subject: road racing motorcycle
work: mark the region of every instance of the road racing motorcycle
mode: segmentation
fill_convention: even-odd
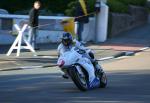
[[[95,68],[94,67],[92,63],[88,58],[84,56],[86,53],[86,51],[84,50],[79,49],[76,47],[71,47],[73,48],[69,51],[67,51],[60,56],[59,57],[57,63],[57,64],[65,74],[67,74],[72,80],[79,90],[84,91],[86,91],[90,89],[97,88],[105,88],[107,85],[107,77],[104,71],[102,74],[97,73]],[[94,75],[94,79],[93,76],[90,75]],[[91,73],[93,72],[94,74]]]

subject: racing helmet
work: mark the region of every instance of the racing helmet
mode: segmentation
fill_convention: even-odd
[[[66,46],[68,46],[72,44],[73,40],[72,35],[70,33],[66,32],[64,32],[63,35],[62,40],[62,44]]]

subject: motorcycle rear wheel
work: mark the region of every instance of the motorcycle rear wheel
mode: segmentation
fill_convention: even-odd
[[[103,73],[100,78],[100,88],[106,88],[107,84],[107,77],[105,73]]]

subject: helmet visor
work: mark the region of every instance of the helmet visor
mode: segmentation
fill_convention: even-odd
[[[63,39],[62,42],[65,46],[69,46],[71,43],[70,39]]]

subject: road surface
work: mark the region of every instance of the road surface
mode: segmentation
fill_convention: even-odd
[[[62,79],[60,73],[59,68],[55,67],[51,68],[44,68],[24,70],[8,71],[1,71],[0,74],[0,103],[150,103],[150,50],[149,50],[142,53],[136,55],[132,57],[118,59],[112,62],[107,62],[109,63],[102,64],[106,71],[108,76],[108,87],[104,89],[96,89],[85,92],[83,92],[79,91],[71,81]]]

